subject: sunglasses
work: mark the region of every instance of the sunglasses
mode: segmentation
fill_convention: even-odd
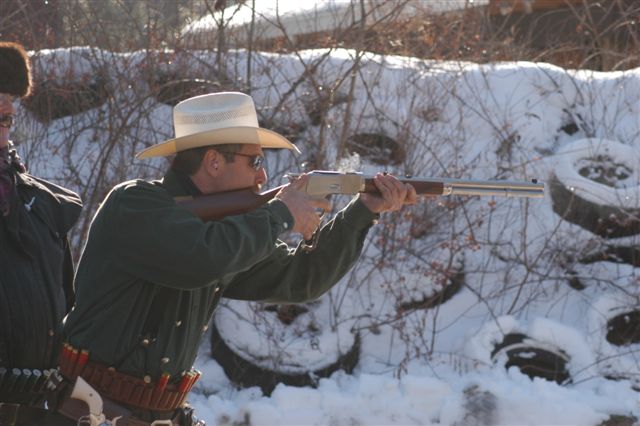
[[[12,115],[0,115],[0,127],[9,128],[11,128],[13,124],[14,120],[14,116]]]
[[[250,159],[250,163],[249,164],[255,171],[259,171],[260,169],[264,167],[265,157],[259,154],[255,155],[251,155],[238,153],[230,153],[234,155],[246,157]]]

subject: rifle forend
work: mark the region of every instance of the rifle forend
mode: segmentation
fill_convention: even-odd
[[[544,196],[544,184],[535,181],[529,182],[507,181],[482,181],[436,178],[429,178],[413,177],[400,180],[413,186],[418,194],[442,196],[455,195],[494,195],[498,196],[540,198]],[[218,193],[197,197],[178,197],[176,202],[205,221],[216,220],[229,216],[245,213],[255,209],[272,199],[282,187],[277,187],[257,195],[250,189],[244,189]],[[356,194],[360,192],[378,192],[371,176],[366,176],[360,173],[346,173],[331,171],[314,171],[309,173],[310,178],[305,189],[306,193],[312,196],[324,196],[332,194]],[[288,174],[288,178],[296,178],[298,174]]]

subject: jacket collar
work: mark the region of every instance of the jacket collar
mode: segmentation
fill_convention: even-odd
[[[172,170],[169,170],[162,180],[162,184],[171,195],[175,197],[178,196],[200,196],[202,193],[193,182],[189,176],[183,173]]]

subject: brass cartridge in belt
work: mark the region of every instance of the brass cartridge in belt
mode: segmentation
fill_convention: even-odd
[[[150,386],[144,386],[140,402],[140,406],[145,407],[149,407],[154,389],[154,387]]]
[[[181,400],[185,398],[190,388],[197,376],[195,370],[191,370],[184,373],[178,385],[178,391],[169,402],[172,407],[178,406]]]
[[[130,398],[129,399],[131,404],[136,406],[140,406],[140,403],[142,398],[142,394],[144,389],[144,385],[142,384],[134,384],[133,390]]]
[[[152,383],[152,377],[146,374],[143,378],[144,385],[141,385],[142,389],[139,400],[139,406],[147,407],[151,398],[151,395],[154,387]]]
[[[189,385],[187,392],[191,391],[197,381],[198,381],[202,374],[199,370],[194,370],[194,376],[192,380]]]
[[[124,387],[126,383],[125,381],[119,380],[113,380],[111,383],[110,387],[108,389],[111,395],[116,395],[114,396],[122,395],[124,392]]]
[[[18,380],[22,374],[21,370],[17,368],[12,368],[10,372],[7,372],[8,377],[7,378],[7,383],[5,387],[4,388],[5,390],[14,391],[15,389],[16,384]]]
[[[186,385],[184,392],[187,393],[189,392],[192,386],[195,381],[197,376],[196,372],[192,370],[192,371],[189,372],[189,379]]]
[[[69,369],[68,367],[70,362],[71,356],[71,351],[70,346],[68,343],[64,343],[61,350],[60,359],[59,364],[60,362],[60,368],[64,371],[68,371]]]
[[[178,391],[179,392],[176,392],[168,402],[171,408],[176,408],[179,402],[186,394],[186,393]]]
[[[81,350],[79,353],[75,363],[75,365],[73,369],[73,376],[75,377],[81,375],[82,372],[88,361],[89,355],[89,351],[87,350]]]
[[[47,380],[47,376],[45,374],[45,370],[36,370],[38,371],[37,375],[36,373],[37,379],[34,385],[34,392],[39,393],[43,392]]]
[[[154,386],[150,402],[150,405],[154,406],[158,406],[167,386],[169,380],[171,375],[167,372],[163,373]]]
[[[60,384],[63,380],[63,379],[61,375],[57,369],[53,368],[48,370],[50,374],[49,375],[46,385],[48,390],[55,390]]]
[[[107,389],[111,386],[114,381],[115,369],[114,367],[108,367],[106,371],[103,374],[99,383],[100,390],[101,389]]]
[[[60,357],[60,369],[69,379],[76,380],[74,374],[76,362],[78,358],[79,353],[78,349],[74,349],[70,344],[64,344],[62,350]]]
[[[68,346],[67,353],[68,364],[67,366],[69,370],[72,370],[75,363],[76,357],[77,359],[78,350],[73,347],[73,346],[69,344]]]
[[[150,399],[148,405],[148,406],[152,407],[156,407],[160,404],[162,395],[163,395],[163,392],[159,391],[157,387],[154,387],[152,390]]]
[[[24,392],[28,390],[26,390],[27,384],[31,377],[31,370],[27,369],[22,369],[22,373],[18,380],[17,380],[15,385],[14,388],[15,392]]]
[[[89,364],[85,369],[82,374],[88,383],[101,384],[103,379],[107,374],[107,372],[100,369],[96,368]]]
[[[188,386],[192,379],[194,373],[190,371],[184,373],[178,385],[178,392],[186,392]]]
[[[51,370],[43,370],[42,373],[43,377],[42,381],[43,380],[40,391],[45,391],[48,387],[49,382],[51,374]]]
[[[159,409],[161,410],[165,410],[169,408],[169,403],[173,400],[174,396],[174,395],[178,392],[174,391],[165,390],[164,394],[162,394],[162,396],[158,404]]]
[[[155,387],[162,393],[165,389],[171,376],[170,373],[164,372],[161,376],[157,382]]]
[[[70,365],[69,365],[71,373],[75,372],[76,368],[76,363],[77,363],[80,352],[79,350],[74,348],[71,352],[70,359]],[[75,376],[72,377],[75,378]]]
[[[32,369],[32,374],[30,382],[28,385],[30,389],[29,392],[33,392],[35,393],[39,392],[40,387],[42,383],[43,375],[42,376],[42,371],[38,369],[34,369],[33,371]]]
[[[172,401],[172,407],[178,407],[182,405],[186,399],[187,395],[186,393],[179,393],[175,396],[177,397]]]
[[[64,343],[63,341],[61,348],[59,358],[59,364],[60,368],[64,370],[66,355],[67,347],[67,343]]]
[[[131,397],[133,390],[134,386],[132,382],[128,381],[123,381],[121,387],[120,392],[120,396],[121,400],[127,401],[131,399]]]

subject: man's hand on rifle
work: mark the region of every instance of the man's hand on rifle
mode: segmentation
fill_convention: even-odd
[[[317,211],[319,209],[325,212],[331,209],[331,205],[330,201],[323,197],[313,197],[306,194],[304,190],[309,179],[309,175],[303,174],[279,191],[276,197],[282,201],[288,208],[294,219],[294,225],[292,231],[302,234],[305,240],[310,240],[320,224],[321,218]]]
[[[393,176],[388,174],[378,173],[374,178],[374,183],[380,194],[368,193],[364,193],[360,195],[362,201],[366,207],[374,213],[381,213],[389,211],[398,211],[405,205],[409,205],[416,204],[418,199],[416,192],[412,185],[403,183]]]

